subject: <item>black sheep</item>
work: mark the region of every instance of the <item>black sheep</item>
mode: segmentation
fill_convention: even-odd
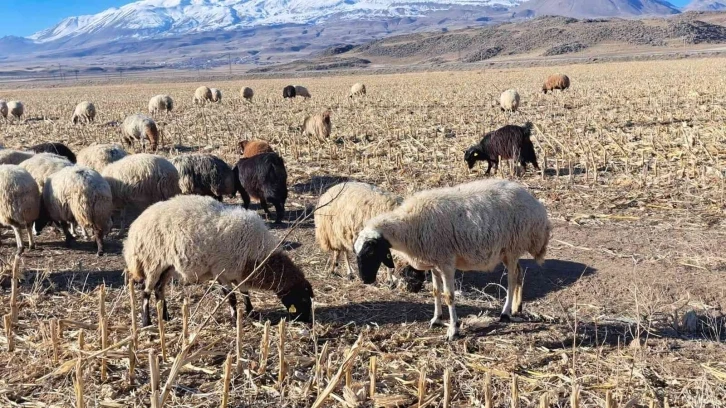
[[[296,91],[294,86],[290,85],[287,85],[283,90],[283,98],[295,98],[296,96]]]
[[[32,146],[28,150],[32,151],[35,153],[51,153],[65,157],[70,161],[75,164],[76,162],[76,157],[74,153],[65,145],[61,143],[50,142],[48,143],[43,143]]]
[[[249,208],[251,197],[259,201],[262,208],[269,217],[271,214],[268,208],[268,203],[273,205],[276,210],[276,218],[275,223],[281,223],[285,213],[284,208],[288,193],[287,188],[287,174],[283,159],[276,153],[264,153],[248,158],[243,158],[238,161],[234,169],[236,187],[242,197],[245,208]]]
[[[465,153],[465,160],[471,170],[477,161],[487,161],[488,163],[486,174],[490,174],[490,170],[494,165],[495,173],[498,168],[498,158],[507,159],[513,158],[521,164],[526,172],[526,163],[532,163],[535,169],[539,170],[536,156],[533,145],[530,139],[531,131],[533,126],[531,122],[527,122],[524,126],[508,125],[492,132],[487,133],[479,143],[469,148]]]
[[[213,197],[221,202],[224,195],[234,197],[236,188],[234,180],[235,177],[232,170],[229,165],[220,158],[210,154],[191,154],[174,157],[171,161],[179,172],[180,187],[182,194],[193,194],[209,196]]]

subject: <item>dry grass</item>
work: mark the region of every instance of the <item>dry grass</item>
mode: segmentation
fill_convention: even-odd
[[[290,223],[307,212],[325,185],[342,177],[364,180],[403,195],[425,188],[448,185],[482,177],[481,165],[469,173],[463,162],[463,151],[488,131],[508,123],[535,122],[535,145],[544,174],[516,175],[513,168],[502,165],[503,176],[521,179],[545,203],[557,226],[545,270],[530,266],[525,285],[526,319],[522,324],[499,324],[495,320],[503,295],[500,274],[469,274],[460,282],[459,313],[463,321],[462,339],[446,344],[441,330],[426,327],[433,308],[429,293],[412,294],[324,275],[326,257],[314,246],[310,220],[303,221],[285,240],[295,260],[304,268],[316,291],[316,322],[313,328],[290,322],[284,347],[288,373],[278,385],[278,330],[270,329],[269,359],[259,367],[265,319],[276,325],[282,315],[276,298],[256,293],[252,300],[263,316],[245,322],[241,338],[241,371],[232,370],[229,406],[311,406],[336,372],[356,340],[361,337],[356,359],[352,359],[349,390],[334,388],[325,406],[372,406],[367,394],[369,357],[377,356],[376,405],[415,406],[421,368],[426,370],[427,406],[442,406],[444,370],[451,369],[451,406],[484,406],[484,375],[491,374],[495,406],[509,406],[511,373],[517,373],[520,406],[535,406],[546,390],[555,406],[568,406],[573,383],[579,384],[581,406],[603,406],[607,389],[622,405],[634,398],[642,404],[666,397],[672,406],[717,407],[726,399],[725,331],[722,306],[726,297],[724,242],[726,139],[726,61],[721,59],[567,66],[554,68],[213,83],[228,96],[220,105],[194,106],[191,99],[197,83],[121,85],[0,91],[0,99],[20,99],[27,105],[24,123],[0,123],[4,147],[28,146],[41,141],[63,141],[76,150],[93,142],[120,141],[119,129],[99,125],[145,110],[150,96],[166,92],[176,100],[173,114],[156,116],[163,133],[162,154],[171,156],[192,150],[211,151],[234,164],[238,139],[267,139],[286,159],[291,186]],[[121,276],[120,242],[110,242],[108,256],[97,260],[88,248],[65,250],[59,237],[46,232],[37,251],[30,251],[23,260],[28,280],[23,284],[14,353],[5,352],[7,339],[0,335],[0,406],[74,406],[75,358],[98,352],[101,343],[97,325],[99,283],[107,281],[106,312],[110,326],[109,346],[129,336],[129,297]],[[219,407],[225,358],[238,350],[233,322],[221,312],[214,315],[189,352],[195,358],[181,370],[165,407]],[[100,359],[89,359],[82,368],[85,400],[88,406],[149,406],[149,349],[161,353],[156,327],[139,337],[134,385],[128,385],[128,344],[107,352],[108,380],[100,382]],[[173,285],[167,297],[173,318],[165,327],[168,360],[159,363],[162,387],[182,346],[181,301],[190,299],[190,332],[195,332],[221,298],[210,288]],[[333,126],[331,140],[302,139],[298,128],[305,116],[330,107]],[[82,330],[85,346],[78,348],[79,327],[70,325],[60,334],[58,364],[53,364],[50,319],[66,319],[91,325]],[[97,124],[73,127],[69,120],[75,104],[83,99],[93,101],[98,109]],[[573,81],[570,91],[544,96],[539,91],[544,77],[556,71],[567,73]],[[516,88],[523,97],[517,114],[500,113],[497,101],[502,90]],[[304,83],[314,96],[309,100],[284,101],[281,88],[290,83]],[[369,96],[353,100],[346,97],[353,82],[365,82]],[[238,95],[242,85],[254,88],[256,98],[249,104]],[[319,365],[324,380],[315,379],[316,367],[324,348],[329,358]],[[10,236],[5,234],[2,257],[11,255]],[[9,293],[4,292],[0,312],[7,313]],[[289,231],[274,230],[281,237]]]

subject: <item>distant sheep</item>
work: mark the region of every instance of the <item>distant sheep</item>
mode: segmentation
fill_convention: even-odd
[[[393,267],[391,251],[396,250],[417,270],[432,270],[432,275],[435,309],[431,325],[439,324],[442,314],[440,293],[449,309],[450,321],[446,337],[451,340],[458,334],[457,317],[454,298],[455,288],[455,271],[491,271],[502,262],[507,266],[508,287],[507,300],[502,311],[501,320],[509,320],[511,313],[521,313],[523,275],[517,260],[526,252],[530,253],[539,264],[543,264],[552,228],[545,207],[522,186],[517,183],[505,180],[481,180],[451,187],[422,191],[405,200],[399,207],[390,212],[382,214],[368,221],[355,242],[360,276],[364,283],[374,283],[380,263]]]
[[[235,197],[235,188],[234,173],[227,163],[220,158],[216,156],[208,154],[189,154],[177,156],[171,159],[172,164],[175,166],[179,174],[179,181],[181,194],[192,194],[210,196],[222,202],[223,196]]]
[[[168,95],[159,94],[151,98],[149,102],[148,107],[149,114],[156,114],[161,112],[168,113],[172,111],[174,106],[173,99]]]
[[[239,152],[242,156],[242,158],[247,158],[255,156],[262,153],[270,153],[274,152],[268,142],[260,140],[244,140],[239,142],[238,146],[239,148]]]
[[[246,100],[251,101],[254,95],[253,89],[249,87],[243,87],[241,91],[241,96]]]
[[[287,99],[288,98],[295,98],[296,96],[296,91],[294,86],[290,85],[287,85],[283,90],[283,98]]]
[[[570,81],[569,77],[563,74],[557,74],[549,76],[543,85],[542,90],[545,94],[549,91],[560,90],[564,90],[568,89],[570,85]]]
[[[10,149],[2,149],[0,152],[0,165],[9,164],[18,165],[24,161],[32,157],[35,153],[27,151],[22,151]]]
[[[238,161],[234,169],[236,187],[242,197],[245,208],[249,208],[251,197],[259,201],[260,205],[267,215],[271,215],[267,204],[272,204],[276,210],[276,218],[275,223],[281,223],[285,214],[285,204],[288,195],[287,186],[287,174],[283,159],[276,153],[264,153],[248,158],[243,158]]]
[[[15,234],[18,256],[24,252],[24,247],[21,234],[22,229],[28,233],[29,248],[33,249],[35,245],[31,226],[38,217],[40,206],[40,195],[35,181],[27,171],[16,165],[0,165],[0,224],[11,227]]]
[[[6,101],[4,100],[0,100],[0,116],[1,116],[5,119],[7,118],[8,112],[8,106]]]
[[[77,164],[88,167],[98,172],[100,172],[108,165],[121,159],[127,155],[127,152],[119,144],[99,144],[86,147],[79,152]]]
[[[516,112],[520,104],[520,96],[516,90],[510,89],[502,93],[500,97],[500,106],[502,111]]]
[[[303,136],[312,136],[321,141],[325,141],[329,138],[331,130],[331,121],[330,119],[331,113],[330,109],[326,111],[306,117],[303,122],[302,127],[302,132]]]
[[[366,88],[364,84],[360,83],[355,83],[351,88],[350,90],[349,97],[353,98],[357,96],[365,96],[366,94]]]
[[[196,104],[204,104],[207,102],[212,101],[212,93],[211,89],[205,86],[201,86],[196,89],[194,94],[193,101]]]
[[[8,113],[12,116],[17,119],[19,119],[23,116],[24,112],[24,105],[22,102],[18,101],[11,101],[7,102],[8,109]]]
[[[39,193],[43,191],[44,185],[48,177],[66,167],[74,165],[65,157],[49,153],[40,153],[35,155],[19,164],[21,168],[27,170],[36,182]]]
[[[121,129],[123,142],[130,147],[133,146],[134,140],[139,140],[144,151],[146,151],[146,140],[150,141],[150,147],[153,152],[157,150],[160,138],[160,133],[156,123],[152,118],[141,114],[135,114],[127,117],[122,124]]]
[[[96,109],[94,104],[88,101],[83,101],[78,104],[75,108],[71,121],[75,124],[79,123],[82,120],[88,123],[95,121]]]
[[[113,209],[113,199],[110,185],[99,173],[92,169],[80,166],[69,166],[48,177],[43,189],[40,215],[35,223],[35,233],[40,233],[45,226],[51,222],[59,223],[62,227],[68,247],[73,240],[69,230],[69,224],[73,223],[83,228],[89,228],[93,230],[97,248],[97,255],[101,256],[104,252],[103,238],[105,233],[110,229],[110,221]]]
[[[43,143],[39,144],[33,146],[27,149],[35,153],[51,153],[57,155],[62,156],[66,158],[72,163],[76,163],[76,156],[69,147],[62,143],[56,142],[51,142],[47,143]]]
[[[222,101],[222,92],[218,89],[214,88],[210,88],[212,95],[211,101],[214,102],[218,103]]]
[[[165,286],[171,277],[176,277],[188,285],[215,280],[229,288],[240,284],[244,295],[251,289],[274,292],[284,305],[291,320],[311,321],[313,290],[303,273],[283,251],[277,248],[277,239],[269,231],[259,216],[253,212],[234,206],[227,206],[208,197],[190,196],[181,196],[150,206],[131,226],[123,250],[127,273],[132,281],[144,284],[142,314],[142,326],[150,326],[150,298],[153,290],[157,301],[162,302],[163,312],[161,318],[168,320],[169,314],[164,297]],[[233,318],[236,321],[237,303],[235,295],[225,288]],[[252,307],[249,298],[245,296],[248,313]]]
[[[527,122],[524,126],[508,125],[492,132],[487,133],[479,143],[469,148],[465,153],[465,160],[470,170],[477,161],[487,161],[488,165],[486,173],[488,176],[493,165],[496,173],[498,166],[498,159],[513,159],[521,164],[526,172],[526,163],[532,163],[535,169],[539,170],[535,151],[531,140],[532,122]]]
[[[295,85],[295,94],[297,97],[301,97],[307,99],[307,98],[311,98],[311,95],[306,87],[299,85]]]

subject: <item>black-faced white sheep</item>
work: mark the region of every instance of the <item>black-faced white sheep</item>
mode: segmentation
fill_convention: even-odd
[[[75,108],[71,119],[72,123],[76,124],[83,120],[89,123],[95,120],[96,113],[96,109],[94,104],[88,101],[83,101],[78,104]]]
[[[310,98],[311,98],[311,95],[307,88],[303,86],[299,85],[295,85],[295,94],[297,97],[301,97],[305,99]]]
[[[146,140],[150,141],[150,147],[152,151],[156,150],[158,146],[160,138],[160,133],[156,123],[152,118],[141,114],[134,114],[127,117],[123,122],[121,128],[123,142],[130,147],[133,146],[134,140],[139,140],[144,151],[146,151]]]
[[[0,165],[5,164],[10,164],[19,165],[19,164],[33,156],[34,154],[33,152],[8,149],[2,149],[0,152]]]
[[[75,164],[77,160],[76,156],[69,147],[62,143],[56,142],[50,142],[46,143],[42,143],[32,146],[27,150],[29,150],[35,153],[50,153],[61,156],[67,158],[70,162]]]
[[[6,101],[4,100],[0,100],[0,116],[2,116],[2,118],[6,119],[8,114],[8,106]]]
[[[110,228],[110,221],[113,209],[113,199],[110,185],[99,173],[92,169],[80,166],[70,166],[62,169],[47,178],[43,189],[40,214],[34,225],[36,233],[40,233],[45,226],[51,222],[60,224],[64,232],[67,246],[74,240],[69,231],[69,224],[74,224],[84,228],[89,228],[93,230],[97,246],[97,255],[101,256],[104,252],[103,237]]]
[[[356,83],[350,88],[349,98],[353,98],[357,96],[365,96],[366,94],[366,88],[364,84],[360,83]]]
[[[259,154],[266,153],[270,153],[274,152],[268,142],[260,140],[245,140],[239,142],[238,146],[239,148],[239,152],[242,156],[242,158],[247,158],[255,156]]]
[[[202,283],[213,280],[228,286],[240,286],[244,294],[250,289],[274,292],[283,303],[292,319],[308,322],[311,318],[313,290],[303,273],[283,251],[276,249],[277,240],[269,231],[259,216],[253,212],[234,206],[227,206],[208,197],[194,196],[179,196],[165,202],[158,203],[148,208],[130,227],[128,238],[125,242],[123,252],[128,274],[133,281],[144,284],[142,318],[142,326],[150,325],[149,301],[153,290],[157,301],[163,301],[163,319],[169,318],[163,294],[166,284],[174,275],[187,284]],[[229,302],[234,317],[236,314],[236,297],[230,293]],[[248,311],[252,304],[247,303]]]
[[[23,116],[24,112],[24,104],[20,101],[9,101],[8,103],[7,101],[8,110],[8,114],[17,119],[19,119]]]
[[[99,144],[89,146],[81,150],[78,154],[77,163],[80,165],[88,167],[100,173],[106,166],[127,156],[127,152],[119,144]]]
[[[549,76],[543,85],[542,90],[545,94],[549,91],[560,90],[564,90],[568,89],[570,85],[570,81],[569,77],[563,74],[555,74],[550,76]]]
[[[74,165],[67,159],[68,158],[50,153],[39,153],[20,163],[20,167],[28,171],[36,182],[39,193],[42,192],[45,182],[49,176],[66,167]]]
[[[518,162],[523,166],[526,172],[526,163],[532,163],[535,169],[539,169],[536,156],[533,145],[531,141],[531,131],[533,126],[531,122],[527,122],[525,126],[507,125],[495,131],[487,133],[479,143],[469,148],[465,153],[465,160],[471,170],[477,161],[487,161],[488,165],[486,174],[489,174],[492,166],[497,170],[499,156],[503,159],[513,159]]]
[[[17,254],[22,254],[24,250],[21,231],[25,230],[28,234],[29,248],[35,247],[31,225],[38,217],[40,206],[40,196],[36,182],[27,171],[16,165],[0,165],[0,224],[11,227],[15,234],[17,249]]]
[[[241,90],[241,96],[246,100],[251,101],[254,95],[254,92],[252,88],[248,87],[243,87]]]
[[[399,208],[371,219],[359,235],[355,243],[360,275],[364,283],[374,283],[381,262],[392,268],[391,250],[399,251],[412,267],[421,270],[432,270],[432,275],[435,309],[431,325],[439,324],[442,315],[441,292],[449,309],[450,320],[446,338],[453,339],[458,332],[454,296],[454,276],[456,269],[464,271],[490,271],[503,261],[508,270],[508,295],[501,316],[502,320],[508,320],[511,314],[521,312],[523,276],[517,261],[526,252],[530,253],[540,265],[544,260],[551,230],[545,207],[521,185],[507,180],[481,180],[452,187],[435,189],[417,193],[404,201]]]
[[[311,136],[316,138],[321,141],[325,140],[330,136],[331,128],[331,121],[330,119],[331,113],[330,109],[307,117],[303,120],[302,131],[303,136]]]
[[[215,88],[210,88],[210,89],[212,96],[211,101],[214,102],[218,103],[222,101],[222,93],[219,89]]]
[[[210,88],[206,86],[201,86],[196,89],[194,94],[193,101],[196,104],[204,104],[207,102],[212,101],[212,92]]]
[[[516,112],[520,104],[520,96],[516,90],[512,89],[503,92],[500,97],[500,107],[502,111]]]
[[[175,157],[171,159],[172,164],[175,166],[179,174],[179,181],[181,194],[194,194],[215,197],[218,201],[222,201],[223,196],[227,196],[234,197],[236,188],[234,178],[234,174],[229,165],[220,158],[216,156],[208,154],[189,154]]]
[[[172,111],[174,106],[173,99],[168,95],[159,94],[151,98],[149,102],[148,107],[149,114],[156,114],[161,112],[168,113]]]
[[[289,85],[283,89],[283,98],[287,99],[288,98],[295,98],[296,96],[295,86]]]
[[[272,204],[276,210],[276,218],[275,223],[281,223],[285,214],[285,204],[288,195],[287,186],[287,174],[283,159],[276,153],[264,153],[248,158],[243,158],[238,161],[234,169],[236,187],[242,197],[245,208],[249,208],[251,197],[259,201],[260,205],[267,215],[271,215],[267,204]]]

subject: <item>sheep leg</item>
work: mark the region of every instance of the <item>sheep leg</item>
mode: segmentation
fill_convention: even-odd
[[[147,287],[143,293],[142,316],[142,327],[150,326],[151,322],[150,317],[150,304],[149,306],[150,300],[151,295]]]
[[[249,295],[249,291],[242,291],[243,298],[245,303],[245,311],[248,316],[252,313],[253,309],[253,306]]]
[[[227,298],[229,305],[230,315],[235,323],[237,319],[237,301],[235,293],[231,291],[225,286],[220,286],[220,289],[223,295]]]
[[[335,270],[338,264],[338,261],[340,252],[334,249],[331,253],[331,261],[330,259],[331,264],[328,273],[332,275],[333,274],[335,273]]]
[[[34,239],[33,226],[32,228],[33,223],[31,223],[26,225],[26,231],[28,236],[29,244],[29,249],[35,249],[36,247]]]
[[[245,209],[249,209],[251,200],[249,195],[244,189],[240,187],[238,190],[243,201],[243,206]]]
[[[95,228],[97,229],[94,229],[94,235],[97,247],[97,256],[102,256],[104,253],[104,245],[103,240],[104,234],[103,229],[99,228]]]
[[[436,326],[441,324],[441,319],[443,314],[442,310],[441,301],[441,290],[443,285],[441,277],[436,269],[432,269],[433,296],[434,294],[434,316],[430,322],[430,327]]]
[[[260,206],[268,217],[271,217],[271,213],[269,209],[269,206],[267,202],[264,198],[260,198],[259,205],[260,203]]]
[[[342,251],[341,254],[342,255],[346,265],[348,274],[348,277],[352,279],[355,275],[355,273],[352,268],[350,262],[347,251]]]
[[[24,247],[21,234],[20,229],[14,226],[12,226],[12,228],[15,234],[17,250],[15,255],[21,255],[24,251]]]
[[[511,321],[512,308],[514,303],[514,298],[518,280],[518,266],[516,258],[513,260],[508,257],[505,257],[504,262],[507,269],[507,276],[508,280],[507,291],[507,298],[504,307],[500,316],[500,321],[505,322]]]
[[[443,295],[444,301],[448,307],[450,320],[448,329],[447,330],[447,339],[450,341],[454,339],[458,334],[458,318],[455,306],[455,268],[451,267],[446,267],[440,269],[440,277],[443,282]]]
[[[276,210],[276,219],[275,223],[277,224],[281,223],[283,219],[285,214],[284,206],[281,202],[276,201],[273,203]]]
[[[491,161],[487,161],[487,166],[488,164],[487,171],[486,169],[485,175],[489,175],[492,167],[492,163]]]
[[[126,216],[126,207],[125,207],[121,209],[120,214],[120,218],[121,218],[119,231],[117,233],[117,238],[122,238],[125,230]]]
[[[66,222],[62,222],[61,225],[65,238],[65,244],[68,249],[72,246],[73,241],[75,241],[75,239],[71,234],[69,228],[69,224]]]
[[[161,318],[166,321],[170,320],[170,318],[167,307],[167,303],[165,299],[165,288],[167,284],[171,277],[171,268],[167,268],[167,269],[163,271],[157,283],[154,288],[154,293],[156,301],[162,303],[162,314]]]
[[[514,315],[522,313],[522,299],[523,285],[524,275],[517,261],[516,265],[517,265],[516,284],[513,302],[513,311]]]

